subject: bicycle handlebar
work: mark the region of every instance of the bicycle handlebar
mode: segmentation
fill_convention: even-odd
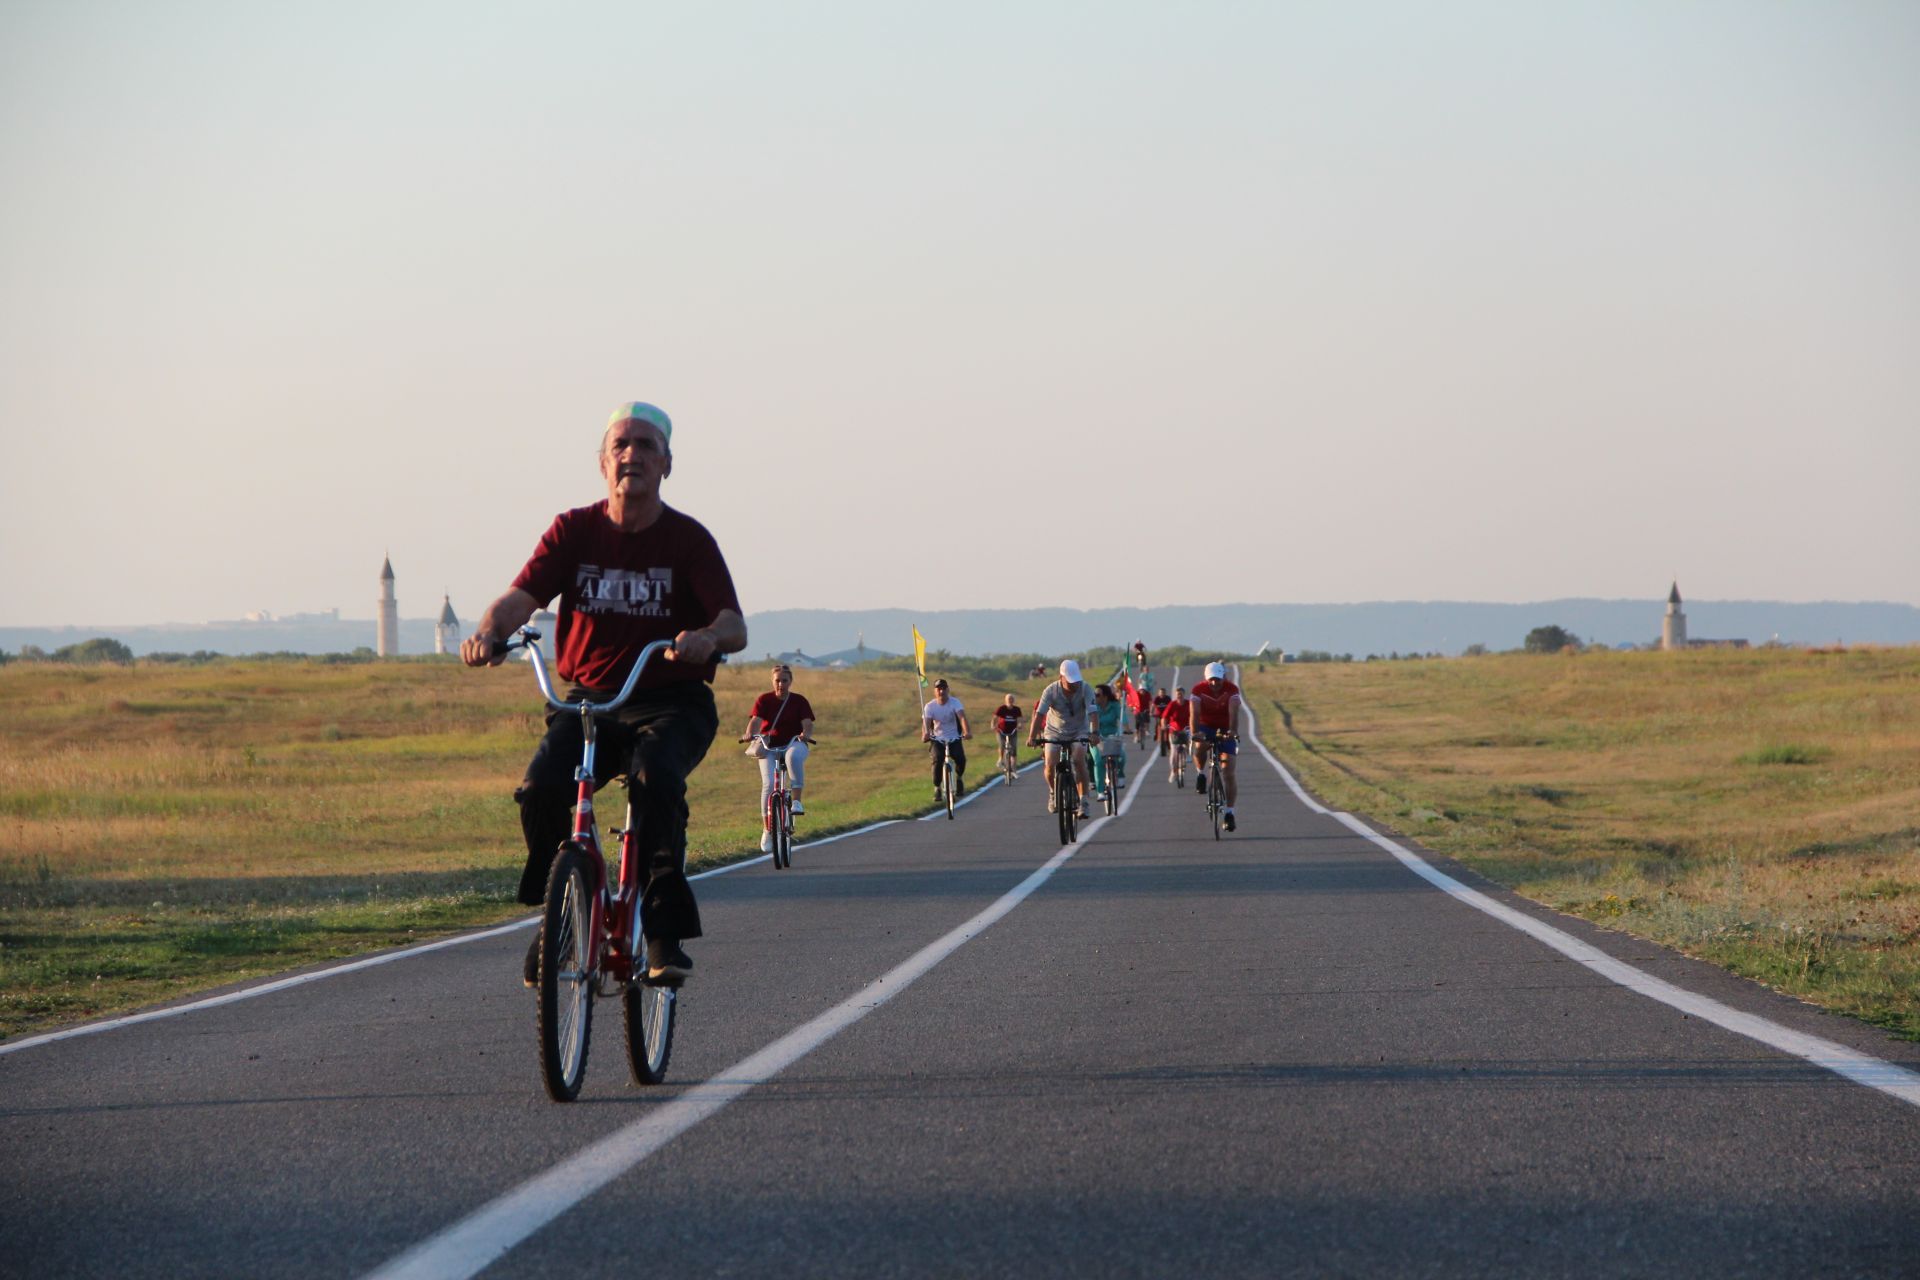
[[[655,655],[673,646],[669,639],[655,640],[644,647],[635,661],[620,691],[611,699],[601,702],[563,700],[556,696],[544,655],[538,644],[542,634],[534,627],[524,626],[517,631],[518,639],[507,642],[502,652],[523,649],[527,650],[527,661],[533,666],[536,681],[549,705],[558,710],[601,715],[617,710],[631,697],[646,666]],[[724,663],[726,655],[716,653],[711,660]]]

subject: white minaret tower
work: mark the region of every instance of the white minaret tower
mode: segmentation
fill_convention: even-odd
[[[450,595],[443,594],[443,607],[436,628],[435,645],[437,654],[443,655],[458,652],[460,645],[459,622],[450,604]]]
[[[395,657],[399,653],[397,601],[395,594],[395,576],[388,556],[384,562],[380,577],[381,593],[377,603],[377,625],[376,648],[377,657]]]
[[[1671,589],[1662,626],[1661,647],[1663,651],[1685,650],[1688,646],[1685,614],[1681,607],[1682,603],[1676,580]]]

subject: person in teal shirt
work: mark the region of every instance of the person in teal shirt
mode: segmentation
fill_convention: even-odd
[[[1097,749],[1091,753],[1095,792],[1105,790],[1105,757],[1109,755],[1124,756],[1123,719],[1125,708],[1109,684],[1102,684],[1095,689],[1095,714],[1098,739]],[[1119,784],[1116,778],[1116,790]]]

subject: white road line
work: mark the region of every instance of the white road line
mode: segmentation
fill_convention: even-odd
[[[1307,798],[1306,803],[1317,812],[1327,814],[1395,858],[1415,874],[1454,898],[1524,933],[1614,983],[1701,1020],[1755,1040],[1909,1104],[1920,1108],[1920,1073],[1898,1065],[1740,1010],[1653,976],[1616,959],[1564,931],[1475,891],[1346,812],[1328,810]],[[1255,721],[1255,743],[1297,796],[1306,797],[1298,781],[1258,740]],[[1244,706],[1251,720],[1252,707]]]
[[[489,939],[537,924],[540,916],[534,915],[513,922],[400,950],[381,954],[175,1006],[146,1011],[33,1036],[0,1045],[0,1056],[58,1041],[105,1032],[218,1007],[473,942]],[[871,832],[895,824],[900,819],[892,819],[794,846],[797,852]],[[695,874],[690,880],[704,879],[768,860],[769,854]]]
[[[1015,908],[1043,884],[1112,818],[1101,816],[1083,827],[1080,843],[1066,846],[994,903],[839,1004],[591,1146],[488,1203],[458,1223],[368,1273],[367,1280],[463,1280],[480,1272],[515,1246],[679,1136],[788,1067],[879,1008]],[[1144,769],[1130,786],[1117,816],[1124,815],[1139,791]]]

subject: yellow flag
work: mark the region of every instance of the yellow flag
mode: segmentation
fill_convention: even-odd
[[[924,637],[917,629],[917,625],[912,625],[912,631],[917,668],[919,673],[920,683],[923,688],[926,684],[925,660],[926,644]]]

